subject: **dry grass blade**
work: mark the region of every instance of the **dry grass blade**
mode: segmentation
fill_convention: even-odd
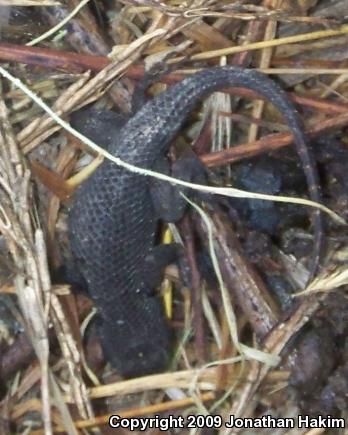
[[[338,29],[323,30],[315,32],[311,32],[287,37],[258,42],[247,44],[243,46],[239,46],[231,47],[226,49],[214,50],[203,53],[200,53],[192,56],[192,60],[197,60],[210,59],[216,57],[225,56],[252,50],[257,50],[271,47],[275,47],[288,44],[291,44],[320,39],[347,34],[348,32],[348,26],[345,25]]]
[[[8,118],[6,106],[1,98],[0,103],[0,117],[2,128],[0,135],[0,157],[5,170],[0,175],[0,205],[1,209],[0,224],[0,231],[4,236],[17,269],[14,281],[18,298],[26,324],[27,331],[40,363],[41,371],[41,391],[43,408],[42,413],[45,430],[47,434],[52,434],[51,419],[50,382],[50,370],[48,364],[49,347],[47,334],[48,326],[47,312],[49,305],[50,278],[48,272],[46,252],[42,243],[42,230],[36,229],[30,213],[32,202],[30,186],[30,172],[25,168],[14,137]]]
[[[87,388],[83,379],[81,371],[81,356],[76,341],[72,335],[71,331],[58,297],[54,294],[51,295],[52,319],[58,333],[57,335],[65,362],[67,366],[70,378],[70,383],[72,391],[72,396],[82,418],[93,418],[94,416],[87,392]]]
[[[322,273],[303,291],[296,293],[296,297],[307,295],[314,293],[323,292],[329,292],[343,286],[348,285],[348,269],[346,265],[337,267],[333,270],[329,270]]]
[[[216,229],[207,214],[196,204],[183,195],[186,200],[199,214],[207,228],[209,244],[209,250],[210,256],[219,285],[224,309],[229,329],[230,336],[233,344],[240,354],[244,357],[250,359],[255,359],[264,363],[270,366],[275,366],[279,364],[279,359],[276,355],[272,355],[262,352],[255,348],[252,348],[243,344],[239,341],[237,323],[230,296],[224,283],[220,269],[215,251],[214,242],[216,236],[214,237],[213,233]]]
[[[22,6],[27,7],[38,6],[43,7],[52,6],[56,6],[60,4],[60,2],[55,0],[0,0],[0,6],[10,6],[8,7],[15,6]]]
[[[159,29],[139,39],[131,44],[118,55],[114,61],[93,78],[88,81],[89,74],[87,74],[78,81],[69,87],[58,99],[53,107],[54,111],[61,116],[86,105],[94,101],[102,95],[113,80],[123,72],[139,55],[144,46],[149,40],[162,36],[165,32]],[[51,116],[45,115],[34,120],[24,129],[19,134],[17,138],[25,154],[33,149],[45,139],[60,128],[54,121]]]
[[[35,45],[44,40],[48,38],[56,33],[69,22],[69,20],[73,18],[80,10],[83,7],[91,0],[82,0],[71,12],[69,15],[58,24],[42,35],[40,37],[36,38],[25,45],[31,46]]]
[[[0,99],[0,117],[2,128],[0,139],[0,157],[3,168],[0,178],[0,231],[4,236],[16,267],[14,282],[18,299],[26,324],[26,330],[40,363],[41,375],[42,416],[46,434],[52,434],[51,410],[52,398],[55,405],[61,412],[67,433],[76,434],[72,424],[72,420],[48,363],[49,352],[48,331],[50,306],[54,307],[57,314],[59,306],[57,299],[51,292],[51,283],[48,269],[46,248],[42,230],[37,227],[37,223],[33,218],[33,212],[35,205],[30,187],[30,172],[27,168],[20,153],[7,117],[7,111],[4,102]],[[79,405],[81,416],[92,417],[92,412],[86,394],[75,394],[75,399],[82,398],[74,401]],[[86,390],[81,375],[75,371],[71,377],[75,386],[80,380],[80,388]],[[55,327],[60,331],[59,326],[56,321]],[[74,368],[78,367],[74,360]],[[52,306],[52,298],[55,302]]]
[[[282,351],[291,338],[309,321],[320,305],[324,300],[327,295],[320,295],[315,297],[311,297],[303,301],[289,319],[279,324],[268,336],[262,348],[276,355],[280,355]],[[260,366],[258,362],[254,361],[245,375],[250,382],[244,384],[238,393],[238,399],[235,400],[228,414],[233,415],[237,418],[242,418],[247,416],[253,412],[256,402],[252,402],[252,398],[262,382],[270,370],[269,366],[264,365]],[[224,428],[218,433],[221,435],[229,435],[231,430]]]
[[[177,410],[195,404],[195,399],[191,398],[184,398],[186,399],[175,400],[137,408],[123,411],[118,411],[116,415],[126,419],[156,414],[163,412]],[[77,429],[92,428],[98,426],[107,425],[111,416],[116,414],[106,414],[90,420],[85,420],[75,421],[75,426]],[[208,392],[199,397],[199,401],[206,402],[213,400],[215,396],[213,392]],[[41,430],[36,431],[32,431],[30,435],[47,435]],[[64,433],[64,429],[61,427],[54,427],[55,433]]]
[[[216,388],[216,368],[210,368],[205,370],[191,370],[153,375],[119,382],[112,383],[105,385],[94,387],[89,391],[90,398],[94,399],[103,397],[107,397],[117,395],[124,395],[156,389],[165,389],[175,387],[183,389],[192,389],[193,379],[200,390],[210,390],[214,391]]]

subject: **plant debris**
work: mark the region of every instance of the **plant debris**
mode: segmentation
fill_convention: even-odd
[[[88,297],[70,288],[65,271],[70,259],[66,220],[74,189],[102,162],[99,155],[62,128],[13,83],[1,76],[0,86],[0,434],[110,433],[109,415],[118,415],[127,419],[183,417],[185,423],[174,433],[191,434],[251,433],[247,426],[229,428],[223,423],[248,417],[256,422],[266,416],[280,420],[292,418],[296,425],[293,433],[326,432],[318,418],[348,419],[348,362],[347,228],[327,215],[325,225],[327,245],[320,273],[307,289],[303,288],[313,247],[312,228],[304,205],[248,198],[216,197],[193,206],[177,226],[170,225],[174,241],[183,242],[186,263],[168,267],[161,286],[177,345],[171,368],[165,373],[125,380],[105,361],[94,326],[93,305]],[[348,145],[345,134],[348,124],[348,29],[346,18],[347,2],[340,0],[267,0],[243,2],[130,0],[132,1],[0,1],[0,65],[35,93],[65,121],[74,112],[91,104],[127,115],[143,88],[149,98],[198,69],[227,64],[258,69],[281,83],[301,115],[318,166],[324,205],[348,222]],[[272,106],[248,89],[222,89],[190,115],[170,154],[171,159],[189,145],[209,170],[209,183],[215,187],[229,186],[261,194],[300,198],[308,197],[303,171],[291,146],[293,138]],[[149,83],[146,71],[160,62],[167,64],[168,71]],[[297,427],[299,415],[314,419],[319,426]],[[189,428],[187,415],[196,415],[195,427]],[[270,433],[265,423],[257,432]],[[277,428],[277,433],[288,433],[288,428]],[[131,434],[130,427],[118,430]],[[197,427],[201,415],[204,427]],[[343,433],[333,427],[330,433]],[[147,426],[146,433],[156,433]]]

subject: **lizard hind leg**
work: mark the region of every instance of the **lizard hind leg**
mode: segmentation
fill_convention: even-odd
[[[176,243],[172,243],[168,244],[162,244],[157,246],[152,249],[150,253],[146,256],[145,261],[143,267],[142,275],[142,279],[146,286],[151,289],[157,287],[161,284],[163,277],[163,273],[166,266],[179,260],[183,255],[183,249],[180,244]]]
[[[121,301],[115,312],[108,313],[107,310],[97,317],[97,327],[105,357],[120,373],[123,376],[127,378],[163,371],[167,368],[170,361],[170,344],[172,340],[172,335],[162,311],[162,305],[160,299],[156,296],[150,296],[144,293],[129,299],[129,305],[122,307]]]
[[[126,115],[109,110],[101,109],[97,109],[93,106],[73,112],[70,118],[70,122],[71,126],[98,145],[108,150],[115,141],[117,141],[117,137],[121,128],[125,125],[128,119]]]
[[[182,186],[172,184],[156,179],[150,181],[150,191],[156,212],[158,218],[166,222],[174,223],[180,220],[184,215],[187,205],[187,201],[182,197],[181,193],[192,196],[194,191]],[[194,153],[190,152],[185,154],[174,162],[170,171],[169,164],[165,158],[157,161],[153,169],[157,172],[163,173],[172,177],[189,182],[199,184],[206,184],[207,179],[205,167]],[[196,191],[193,195],[200,196]]]

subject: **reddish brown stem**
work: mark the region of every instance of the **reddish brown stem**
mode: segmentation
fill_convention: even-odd
[[[80,73],[88,70],[99,71],[109,64],[109,59],[104,56],[94,56],[43,48],[25,46],[6,43],[0,43],[0,60],[2,61],[22,63],[35,66],[40,66],[47,69],[58,69],[75,73]]]
[[[75,73],[80,73],[89,70],[98,72],[111,62],[106,56],[95,56],[43,48],[23,46],[19,45],[4,43],[0,43],[0,61],[15,62],[51,69],[58,69]],[[290,98],[296,103],[302,106],[311,108],[324,113],[333,114],[344,113],[348,111],[348,105],[346,104],[332,102],[325,99],[298,96],[294,94],[289,94]],[[144,72],[144,68],[140,65],[131,65],[126,72],[126,76],[133,79],[138,80],[142,79]],[[255,98],[260,98],[256,93],[248,89],[240,88],[231,88],[225,92],[242,97]],[[167,84],[173,84],[185,78],[185,74],[171,73],[160,78],[161,81]]]
[[[191,275],[192,302],[193,312],[193,325],[195,333],[195,347],[198,361],[202,364],[204,360],[204,336],[205,338],[204,332],[203,317],[201,297],[201,281],[199,271],[197,265],[196,253],[192,230],[192,225],[189,217],[184,217],[181,225],[186,253],[186,257],[190,267]]]
[[[270,296],[266,287],[261,278],[256,271],[243,255],[243,251],[239,242],[231,226],[230,222],[217,207],[210,215],[213,222],[213,235],[215,243],[215,252],[219,261],[222,276],[225,284],[243,311],[252,326],[254,331],[259,338],[264,338],[278,322],[278,313],[274,302]],[[208,237],[207,230],[200,219],[195,216],[196,227],[203,242],[207,245]]]
[[[238,161],[247,158],[253,157],[262,153],[267,152],[274,151],[293,143],[293,136],[289,133],[281,133],[277,134],[269,135],[253,142],[239,145],[228,149],[199,156],[203,163],[209,167],[215,167]],[[307,132],[309,136],[314,138],[331,130],[346,126],[348,123],[348,113],[331,118],[321,122],[320,124],[310,128]]]

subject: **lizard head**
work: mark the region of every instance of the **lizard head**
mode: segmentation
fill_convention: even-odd
[[[155,343],[147,343],[144,342],[140,343],[134,343],[126,348],[122,353],[122,361],[115,361],[115,365],[123,376],[128,377],[136,377],[163,371],[167,368],[169,361],[169,355],[167,349],[162,347]]]
[[[105,322],[105,318],[99,325],[99,334],[105,357],[113,367],[117,369],[122,376],[127,378],[162,372],[167,368],[170,361],[170,332],[163,316],[145,324],[143,328],[136,331],[132,331],[128,324],[123,327],[117,327],[117,322]]]

